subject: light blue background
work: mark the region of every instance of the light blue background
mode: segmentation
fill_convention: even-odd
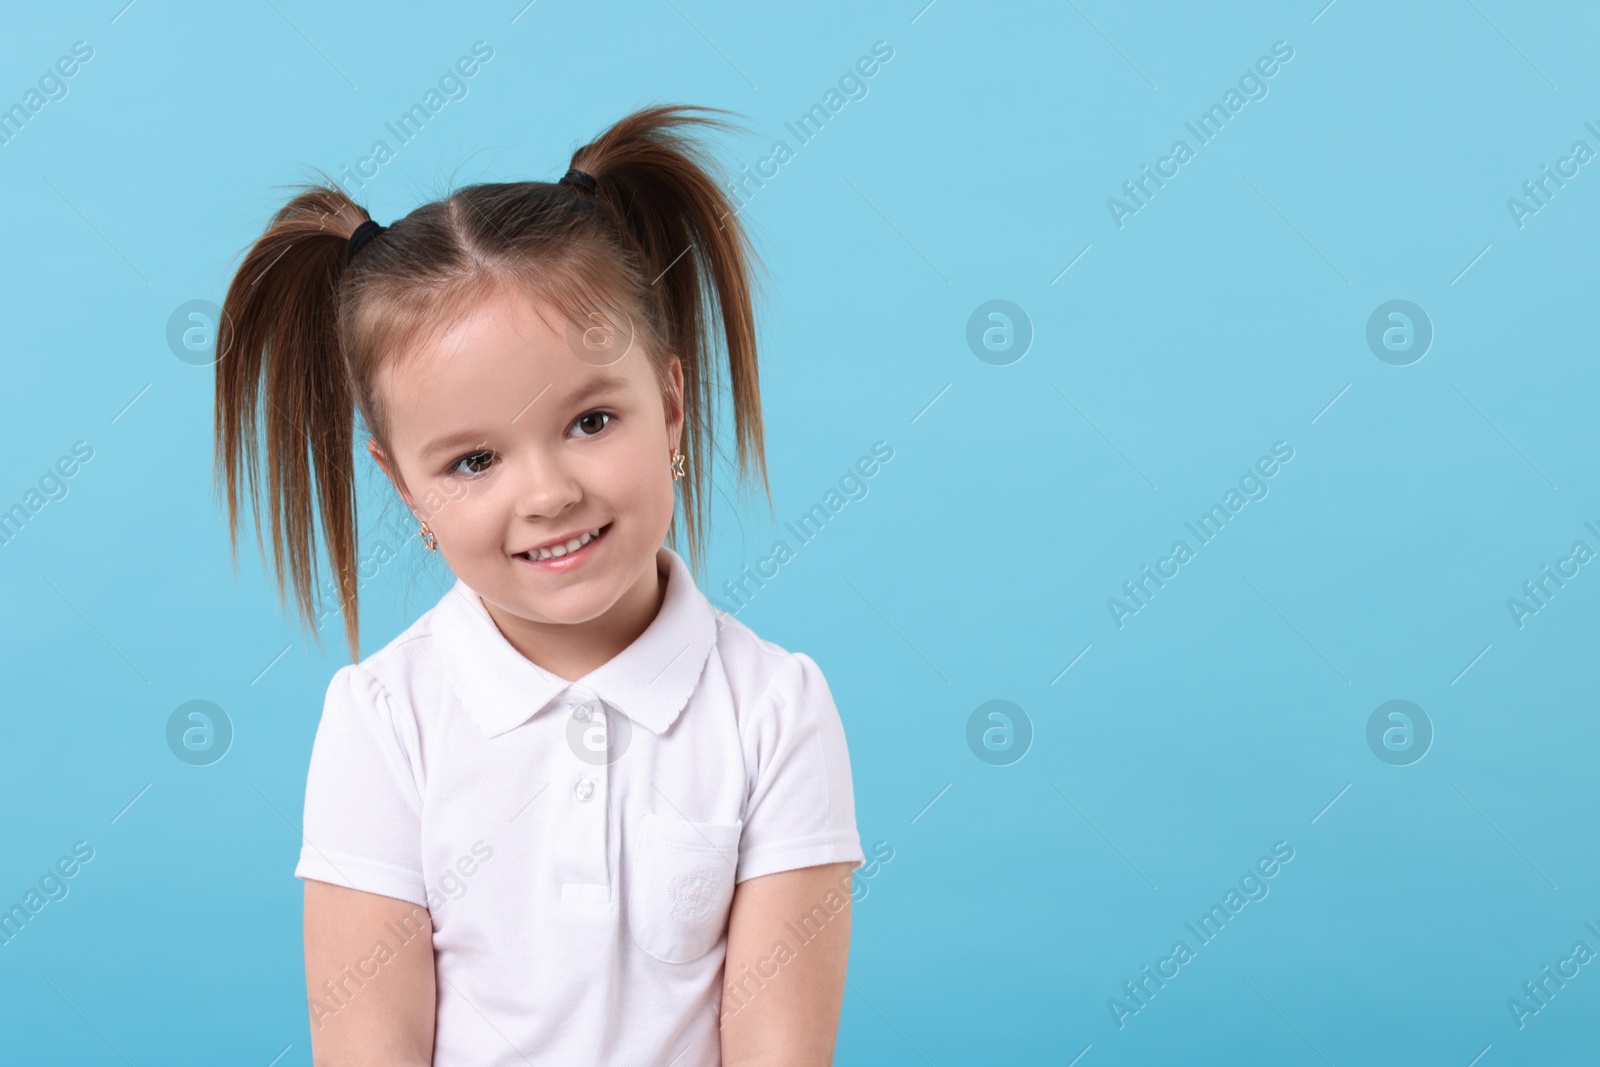
[[[112,2],[10,11],[0,47],[0,103],[9,105],[79,39],[95,56],[0,153],[7,219],[0,507],[15,504],[78,439],[95,455],[0,553],[5,678],[0,905],[10,905],[78,839],[96,855],[0,955],[0,1059],[34,1064],[309,1064],[296,859],[306,766],[326,682],[347,657],[337,619],[320,650],[280,611],[247,527],[236,577],[210,483],[212,371],[177,359],[164,340],[170,314],[187,300],[220,300],[238,258],[309,166],[338,173],[479,39],[495,57],[359,195],[381,222],[469,181],[559,177],[572,150],[635,106],[682,101],[741,112],[752,136],[718,142],[725,161],[752,164],[878,40],[895,55],[743,212],[774,279],[762,322],[762,382],[778,518],[797,519],[880,439],[895,457],[739,615],[764,637],[814,656],[826,671],[850,737],[861,836],[895,849],[858,904],[837,1063],[1575,1064],[1592,1062],[1600,1025],[1600,964],[1589,964],[1519,1030],[1506,1002],[1600,923],[1595,771],[1600,580],[1592,563],[1519,629],[1506,602],[1600,523],[1593,290],[1600,175],[1590,163],[1519,229],[1506,202],[1600,123],[1592,8],[1499,1],[1207,5],[831,3],[757,9],[693,0],[616,4],[186,4]],[[1278,840],[1296,849],[1269,887],[1119,1030],[1107,1004]],[[1223,94],[1277,40],[1295,54],[1226,128],[1119,230],[1105,204]],[[1122,629],[1106,605],[1279,440],[1295,458]],[[409,540],[364,594],[365,649],[376,649],[434,601],[449,575]],[[191,698],[219,703],[237,731],[223,761],[192,768],[166,748],[166,718]],[[1419,303],[1437,332],[1425,359],[1391,367],[1366,347],[1367,317],[1391,298]],[[1420,763],[1392,767],[1366,746],[1367,716],[1397,697],[1424,707],[1437,735]],[[719,497],[707,594],[767,553],[777,527]],[[967,348],[967,317],[991,298],[1024,307],[1036,335],[1024,359],[995,367]],[[967,748],[967,717],[993,698],[1019,704],[1035,733],[1020,762],[991,767]],[[363,530],[383,538],[395,508],[368,463]]]

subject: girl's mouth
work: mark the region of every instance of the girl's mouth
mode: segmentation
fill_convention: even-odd
[[[520,561],[541,570],[556,572],[570,570],[580,565],[594,554],[597,547],[605,538],[612,524],[608,522],[594,531],[586,531],[573,540],[581,542],[576,548],[570,548],[574,541],[550,549],[520,553],[514,557]]]

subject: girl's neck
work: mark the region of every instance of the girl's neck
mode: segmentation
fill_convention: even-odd
[[[634,582],[604,615],[583,624],[554,624],[533,622],[508,613],[484,600],[485,608],[506,640],[524,656],[543,670],[567,681],[576,681],[613,659],[635,641],[655,619],[664,601],[668,577],[653,560],[647,572]]]

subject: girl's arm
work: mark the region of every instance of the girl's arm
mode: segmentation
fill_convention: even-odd
[[[431,916],[425,908],[405,901],[314,880],[305,879],[304,936],[313,1061],[319,1067],[430,1067],[433,1052],[436,996]]]
[[[840,863],[798,869],[751,878],[737,885],[730,913],[721,1020],[721,1047],[724,1067],[824,1067],[832,1063],[845,983],[851,919],[849,876],[854,864]]]

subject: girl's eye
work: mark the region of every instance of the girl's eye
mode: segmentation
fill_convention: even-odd
[[[477,450],[462,456],[451,464],[446,473],[450,476],[467,479],[475,478],[487,472],[497,458],[493,451]],[[580,436],[595,437],[602,433],[617,416],[608,411],[599,409],[586,413],[575,420],[572,426],[582,428],[585,432]]]
[[[582,435],[590,437],[596,436],[606,428],[611,421],[615,419],[615,415],[606,410],[597,410],[586,413],[574,421],[573,426],[578,427],[587,425],[594,428],[594,432]],[[605,422],[597,422],[603,418]]]
[[[447,473],[461,477],[472,478],[485,472],[494,459],[494,453],[480,450],[466,454],[452,464]]]

